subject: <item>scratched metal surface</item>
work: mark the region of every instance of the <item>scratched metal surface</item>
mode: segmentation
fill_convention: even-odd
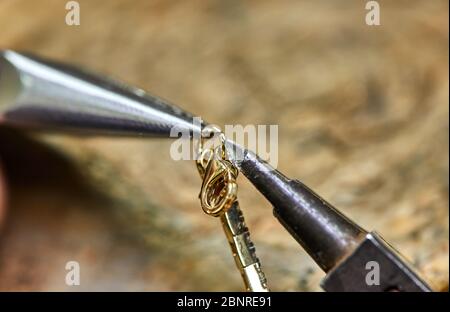
[[[344,4],[325,1],[110,1],[106,2],[81,0],[81,27],[69,27],[64,24],[64,0],[0,1],[0,48],[26,50],[60,60],[68,61],[108,74],[167,99],[209,121],[221,124],[279,124],[279,170],[300,179],[368,230],[375,229],[405,254],[438,289],[448,289],[448,4],[444,1],[381,1],[382,15],[380,28],[368,28],[364,23],[364,8],[360,1],[348,1]],[[9,203],[0,238],[0,290],[241,290],[242,286],[219,223],[202,213],[197,197],[200,186],[194,162],[173,162],[169,157],[170,141],[148,139],[71,138],[39,134],[26,135],[2,128],[0,132],[0,159],[8,182]],[[274,290],[319,290],[318,284],[323,274],[274,219],[269,206],[244,178],[240,176],[240,202],[270,286]],[[66,287],[64,264],[70,260],[78,260],[82,267],[82,285],[75,289]]]

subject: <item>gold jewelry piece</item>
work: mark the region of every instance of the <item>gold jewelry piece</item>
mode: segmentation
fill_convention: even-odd
[[[220,218],[237,266],[242,276],[247,291],[260,292],[268,292],[266,279],[261,267],[259,260],[256,255],[254,245],[251,240],[249,232],[237,200],[237,183],[238,169],[226,158],[225,143],[225,135],[221,133],[220,129],[214,126],[207,126],[203,129],[199,144],[199,157],[196,163],[199,173],[203,180],[199,196],[202,208],[206,214]],[[206,139],[214,139],[218,135],[220,141],[218,146],[205,147]]]

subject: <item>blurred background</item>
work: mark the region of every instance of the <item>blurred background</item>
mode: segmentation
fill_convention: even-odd
[[[65,25],[66,1],[58,0],[0,0],[0,48],[25,51],[79,65],[114,77],[164,98],[211,122],[219,124],[279,124],[279,169],[287,175],[300,179],[366,229],[378,231],[404,254],[437,290],[448,290],[449,257],[448,202],[449,123],[448,108],[448,1],[378,1],[381,8],[381,27],[365,25],[365,1],[208,1],[80,0],[81,26]],[[86,138],[28,133],[0,126],[0,290],[22,290],[219,291],[242,290],[243,286],[218,220],[203,214],[197,197],[201,183],[193,161],[172,161],[169,155],[170,141],[128,138]],[[271,207],[241,175],[239,199],[271,289],[278,291],[317,291],[324,274],[272,216]],[[65,263],[74,260],[81,264],[81,286],[71,287],[65,285]]]

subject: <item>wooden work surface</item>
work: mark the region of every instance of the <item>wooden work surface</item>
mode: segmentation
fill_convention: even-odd
[[[65,1],[39,0],[0,0],[0,49],[24,50],[81,65],[112,76],[167,99],[211,122],[219,124],[279,124],[279,169],[289,176],[300,179],[365,228],[378,231],[404,254],[439,290],[448,289],[449,258],[448,229],[448,1],[381,1],[381,27],[368,27],[364,22],[364,4],[359,1],[155,1],[81,1],[81,26],[71,28],[65,24]],[[170,141],[161,140],[118,138],[77,138],[52,135],[26,134],[0,127],[0,154],[9,190],[9,206],[0,237],[0,290],[242,290],[242,285],[218,220],[203,214],[197,198],[201,182],[192,161],[175,162],[169,158]],[[239,199],[272,290],[319,290],[319,281],[324,275],[273,217],[270,205],[240,176]],[[73,289],[65,285],[65,262],[77,260],[81,266],[81,286]]]

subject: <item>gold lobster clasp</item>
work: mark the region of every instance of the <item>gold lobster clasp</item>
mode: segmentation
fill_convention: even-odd
[[[199,156],[197,162],[197,168],[203,180],[199,196],[202,208],[206,214],[214,216],[219,216],[228,210],[236,200],[237,196],[237,186],[236,179],[238,175],[238,170],[226,159],[225,146],[225,137],[216,126],[206,126],[203,130],[199,145]],[[220,140],[219,146],[213,146],[205,148],[205,139],[215,139],[218,133]]]

